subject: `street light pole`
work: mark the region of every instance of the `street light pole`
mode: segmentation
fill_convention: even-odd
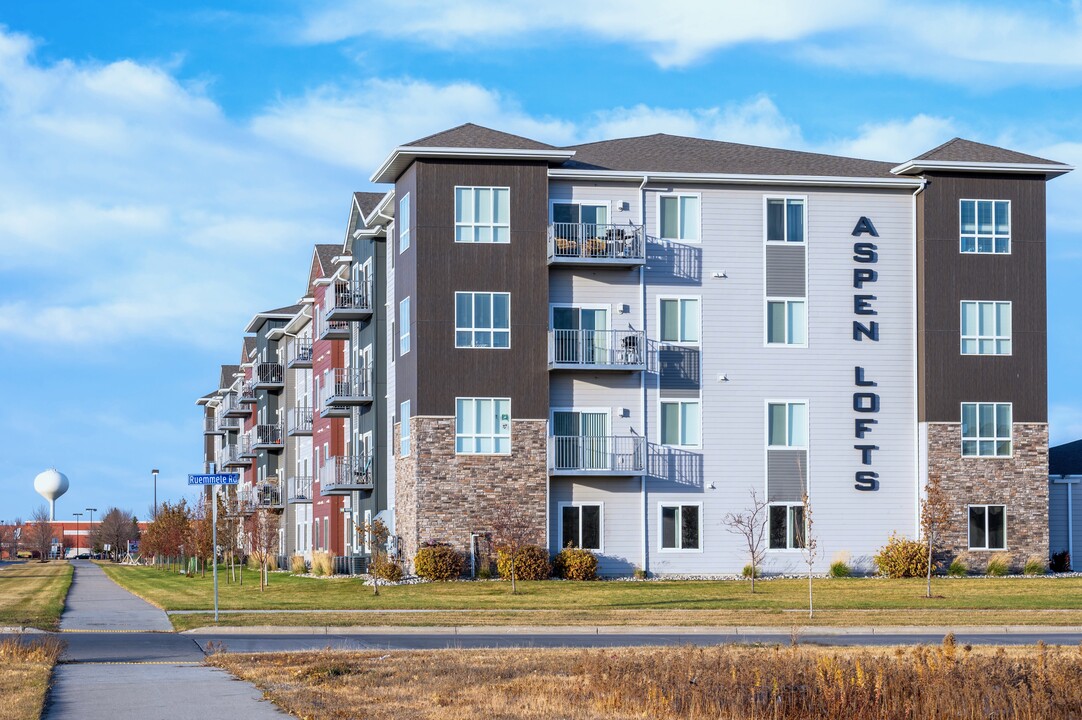
[[[84,513],[78,512],[80,513],[72,513],[76,520],[77,527],[76,530],[76,558],[77,560],[80,553],[81,547],[80,531],[79,527],[80,519]]]
[[[89,550],[92,555],[93,553],[93,547],[92,543],[90,539],[92,537],[93,529],[93,513],[97,511],[97,508],[85,508],[89,512],[90,518],[88,528],[88,540]]]
[[[154,502],[153,519],[156,520],[158,512],[157,493],[156,487],[159,470],[155,468],[151,470],[154,484]]]

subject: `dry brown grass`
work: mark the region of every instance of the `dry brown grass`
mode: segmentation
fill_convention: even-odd
[[[314,652],[265,655],[214,655],[210,662],[258,685],[269,699],[296,716],[313,720],[343,720],[347,718],[456,720],[498,718],[534,720],[624,718],[717,718],[734,720],[746,718],[860,720],[974,719],[978,718],[1055,720],[1078,717],[1082,710],[1082,648],[960,648],[945,640],[943,646],[905,649],[821,649],[801,647],[634,648],[595,650],[460,650],[393,652]]]
[[[14,637],[0,641],[0,720],[36,720],[40,717],[50,682],[52,670],[64,648],[62,641],[52,636],[32,640],[28,637]]]

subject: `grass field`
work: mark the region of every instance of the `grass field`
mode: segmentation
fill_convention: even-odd
[[[563,719],[588,720],[645,718],[745,718],[860,720],[929,720],[943,718],[975,718],[1064,720],[1076,717],[1082,702],[1082,651],[1076,648],[961,648],[945,640],[943,647],[902,649],[830,649],[798,647],[626,648],[598,650],[457,650],[394,652],[334,652],[246,655],[216,654],[208,662],[256,684],[269,700],[296,716],[317,720],[363,717],[373,720]]]
[[[51,672],[63,649],[63,644],[53,636],[39,639],[7,639],[0,643],[0,720],[36,720],[40,717],[50,682]]]
[[[73,568],[67,561],[51,561],[46,563],[32,562],[10,565],[0,568],[0,626],[20,626],[51,630],[57,630],[67,593],[71,583]]]
[[[230,610],[471,610],[477,612],[371,615],[341,613],[222,615],[222,623],[243,625],[450,624],[620,624],[789,625],[805,623],[807,583],[803,580],[775,580],[759,583],[753,596],[746,581],[588,582],[521,582],[519,595],[511,595],[505,582],[456,582],[385,587],[378,598],[357,579],[313,579],[274,573],[269,589],[260,593],[256,573],[247,571],[244,587],[220,580],[220,608]],[[923,598],[923,581],[854,578],[815,580],[815,601],[821,623],[835,624],[1082,624],[1082,578],[988,578],[938,579],[934,584],[935,599]],[[108,575],[126,588],[165,610],[208,610],[212,605],[211,578],[190,578],[149,567],[103,565]],[[181,630],[209,623],[207,616],[171,616]]]

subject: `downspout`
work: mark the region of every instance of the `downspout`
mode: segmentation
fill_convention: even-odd
[[[647,361],[645,370],[640,373],[641,423],[644,446],[644,461],[646,465],[640,477],[640,501],[642,516],[641,567],[642,571],[647,573],[649,524],[647,506],[646,481],[649,468],[649,454],[648,447],[646,377],[649,366],[649,352],[646,328],[646,304],[645,263],[639,267],[640,301],[640,326],[644,334],[644,357]],[[645,186],[650,178],[645,172],[638,190],[640,198],[640,225],[642,229],[644,259],[646,254],[645,201]]]
[[[1073,530],[1073,517],[1072,494],[1072,488],[1074,483],[1067,483],[1068,537],[1068,541],[1069,569],[1073,571],[1074,567],[1074,553]]]
[[[914,333],[914,349],[913,360],[914,380],[913,387],[914,417],[916,421],[915,434],[915,452],[914,456],[916,465],[914,532],[913,537],[920,538],[920,507],[924,492],[922,481],[927,470],[927,453],[921,454],[922,444],[919,415],[919,396],[922,380],[919,376],[919,349],[920,320],[918,310],[921,301],[917,291],[917,256],[918,252],[917,197],[926,188],[926,180],[912,193],[911,216],[913,239],[913,252],[911,269],[914,285],[914,300],[912,308],[912,318]],[[924,459],[923,468],[921,460],[922,456]]]

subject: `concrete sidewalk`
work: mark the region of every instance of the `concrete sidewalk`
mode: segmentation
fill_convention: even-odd
[[[87,560],[73,560],[74,576],[66,601],[60,624],[61,631],[153,631],[172,632],[173,628],[165,612],[127,591],[109,579],[100,567]]]

